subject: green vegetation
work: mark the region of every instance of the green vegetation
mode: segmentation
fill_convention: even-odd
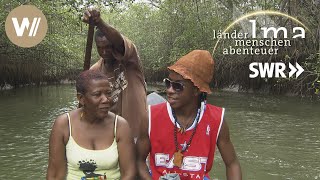
[[[225,40],[220,42],[214,54],[215,64],[215,75],[211,85],[216,88],[220,88],[237,85],[244,90],[264,91],[276,94],[291,93],[297,95],[309,95],[314,93],[313,83],[320,79],[320,16],[319,12],[320,2],[307,0],[254,0],[250,1],[244,0],[165,0],[125,1],[106,0],[102,1],[94,0],[87,1],[81,0],[54,1],[42,0],[33,0],[31,4],[35,5],[45,13],[49,23],[49,31],[44,41],[36,47],[28,49],[19,48],[11,43],[5,35],[4,28],[0,29],[0,56],[1,60],[0,69],[0,85],[9,84],[16,86],[23,84],[58,81],[67,78],[71,79],[82,69],[83,63],[87,26],[79,20],[83,11],[83,4],[94,4],[101,7],[104,19],[134,41],[137,46],[144,66],[147,82],[160,81],[166,76],[166,67],[183,55],[194,49],[206,49],[212,52],[217,40],[213,36],[213,31],[223,30],[237,17],[258,10],[269,10],[280,11],[298,19],[306,25],[310,31],[306,31],[306,38],[291,39],[292,44],[290,48],[283,47],[279,49],[279,54],[274,56],[230,55],[223,55],[223,47],[227,47],[233,42]],[[254,62],[281,62],[296,64],[297,61],[306,71],[297,78],[278,79],[249,78],[249,63]],[[0,16],[3,28],[6,16],[11,10],[23,2],[4,0],[0,4],[4,10],[0,12]],[[287,18],[276,16],[267,16],[278,25],[292,29],[296,24]],[[237,24],[230,31],[241,30],[241,25]],[[91,64],[99,58],[94,50],[94,54]]]

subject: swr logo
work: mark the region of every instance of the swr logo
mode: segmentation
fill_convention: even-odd
[[[29,29],[29,25],[30,25],[29,20],[28,18],[24,18],[23,17],[22,22],[20,26],[17,18],[12,18],[12,20],[17,36],[23,36],[25,29],[29,30],[29,36],[35,36],[37,32],[41,19],[40,17],[38,18],[34,18],[32,22],[32,24],[30,30]]]
[[[6,33],[10,41],[18,46],[23,47],[32,47],[40,43],[44,38],[48,29],[46,17],[44,15],[41,10],[40,10],[34,6],[30,5],[22,5],[12,10],[7,17],[5,25]]]
[[[288,77],[285,75],[286,68],[286,64],[281,62],[271,63],[262,63],[254,62],[249,65],[249,67],[250,71],[254,73],[249,75],[250,78],[255,78],[259,76],[259,73],[261,78],[266,78],[264,77],[271,78],[275,77],[277,78],[281,77],[284,78]],[[296,67],[290,63],[289,64],[289,70],[288,76],[290,79],[295,73],[296,77],[297,79],[304,70],[298,63],[296,63]]]

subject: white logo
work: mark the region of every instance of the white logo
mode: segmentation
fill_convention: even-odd
[[[189,145],[188,146],[185,140],[184,144],[180,144],[182,147],[182,151],[185,151]]]
[[[207,162],[207,157],[188,156],[184,156],[186,157],[183,157],[183,161],[182,165],[181,170],[192,171],[198,171],[202,169],[202,167],[206,168]],[[170,169],[174,167],[173,161],[174,157],[173,156],[170,160],[169,154],[157,153],[155,155],[155,165],[157,166],[161,166]]]
[[[22,37],[25,31],[25,29],[29,30],[29,35],[27,36],[34,36],[38,33],[37,32],[41,19],[40,17],[35,17],[32,22],[31,29],[30,27],[30,23],[28,18],[26,17],[23,18],[22,21],[21,25],[19,25],[18,18],[14,17],[13,16],[12,20],[17,36]]]
[[[270,78],[274,77],[278,78],[281,76],[282,78],[286,78],[286,76],[284,72],[286,68],[286,64],[281,62],[271,63],[262,63],[254,62],[249,65],[249,67],[250,71],[254,73],[249,75],[250,78],[256,78],[260,73],[260,77],[263,78],[267,77]],[[296,63],[296,67],[289,63],[289,69],[290,69],[288,77],[290,78],[291,77],[295,74],[296,74],[296,78],[298,78],[304,70],[298,63]]]
[[[208,125],[207,124],[206,135],[209,135],[210,133],[210,126]]]
[[[8,15],[6,19],[5,26],[5,30],[8,37],[11,42],[20,47],[28,48],[33,47],[40,43],[45,37],[47,32],[48,27],[47,20],[45,16],[41,10],[36,7],[32,5],[22,5],[13,9]]]
[[[282,31],[284,35],[282,36],[285,38],[287,38],[287,28],[283,27],[276,28],[274,27],[261,27],[261,29],[263,32],[263,38],[268,38],[269,31],[270,32],[272,32],[274,38],[278,38],[278,35],[279,31]],[[293,33],[296,33],[298,30],[300,33],[301,34],[296,34],[292,36],[292,38],[296,38],[298,37],[305,38],[305,30],[301,27],[295,27],[292,29]],[[256,38],[256,20],[250,20],[248,21],[252,23],[252,38]]]

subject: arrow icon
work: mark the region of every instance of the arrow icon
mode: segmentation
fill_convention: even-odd
[[[289,78],[298,70],[290,63],[289,62],[289,67],[290,71],[289,74]]]
[[[296,77],[297,79],[299,75],[300,77],[300,74],[305,70],[297,63],[296,62],[296,66],[298,70],[298,72],[296,73]]]
[[[296,72],[296,78],[298,78],[304,70],[298,63],[296,63],[296,67],[294,66],[290,63],[289,62],[289,67],[290,71],[289,74],[289,78],[292,77]]]

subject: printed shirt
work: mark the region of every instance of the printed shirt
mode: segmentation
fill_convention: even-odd
[[[151,144],[150,161],[150,166],[153,179],[158,180],[160,176],[170,173],[179,173],[181,180],[202,179],[206,176],[209,177],[209,173],[212,167],[217,138],[223,121],[224,109],[222,108],[207,104],[202,103],[199,122],[195,133],[190,145],[184,153],[183,151],[183,160],[181,168],[174,166],[173,161],[173,155],[176,151],[174,139],[174,135],[175,121],[172,115],[172,111],[169,103],[164,103],[149,107],[149,136]],[[181,149],[186,145],[194,129],[196,121],[184,134],[177,131],[178,148]]]
[[[118,117],[117,115],[115,120],[114,137],[115,135],[113,142],[111,146],[105,149],[101,150],[92,150],[81,147],[73,138],[72,133],[72,121],[69,114],[68,112],[69,130],[70,134],[69,135],[69,139],[66,146],[67,167],[68,171],[66,180],[97,180],[95,179],[102,180],[108,179],[113,180],[120,179],[120,175],[119,158],[117,144],[116,139],[117,121]]]

